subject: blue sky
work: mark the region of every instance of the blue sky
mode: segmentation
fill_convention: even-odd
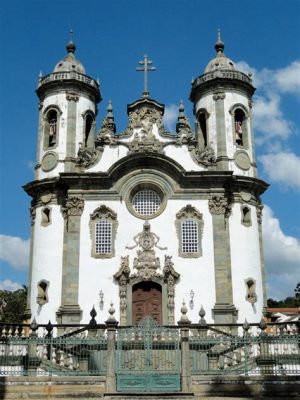
[[[153,61],[158,70],[150,75],[149,87],[152,97],[166,105],[166,123],[170,129],[174,126],[179,101],[183,99],[188,116],[192,119],[192,105],[188,99],[191,80],[201,74],[209,60],[213,58],[217,28],[221,29],[226,54],[243,70],[252,72],[257,91],[254,100],[255,133],[260,177],[272,185],[262,199],[265,205],[263,225],[269,297],[280,298],[293,294],[293,290],[300,279],[300,217],[299,209],[300,173],[300,119],[299,115],[300,97],[300,1],[238,0],[211,1],[195,0],[144,0],[79,1],[75,0],[1,1],[0,10],[1,57],[0,118],[1,135],[0,168],[0,288],[14,289],[27,281],[29,233],[29,198],[22,189],[22,185],[32,180],[37,134],[38,100],[35,93],[39,73],[52,73],[55,64],[65,55],[65,46],[72,27],[77,48],[76,56],[85,66],[88,75],[100,79],[102,97],[97,122],[98,128],[105,113],[108,100],[112,99],[118,132],[124,129],[127,121],[126,105],[139,98],[143,89],[143,75],[134,71],[138,62],[146,52]]]

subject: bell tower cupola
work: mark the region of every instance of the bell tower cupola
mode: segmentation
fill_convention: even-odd
[[[62,172],[75,172],[78,149],[84,147],[93,150],[95,139],[95,120],[97,112],[97,105],[101,100],[99,84],[96,80],[88,76],[83,65],[75,56],[76,47],[73,38],[73,34],[71,30],[70,39],[66,47],[67,55],[56,64],[53,72],[45,76],[40,75],[36,93],[39,98],[39,124],[37,154],[36,179],[42,179],[57,176]]]
[[[193,80],[190,96],[190,100],[194,103],[194,111],[196,120],[198,144],[203,150],[208,146],[212,147],[217,157],[216,161],[218,170],[225,171],[233,171],[234,174],[255,177],[257,173],[252,126],[252,97],[255,90],[252,84],[251,75],[247,75],[238,70],[232,60],[224,54],[224,44],[221,38],[220,30],[218,32],[218,37],[215,45],[216,55],[207,65],[203,74]]]

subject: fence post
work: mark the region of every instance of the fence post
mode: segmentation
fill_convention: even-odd
[[[180,328],[181,340],[181,390],[186,393],[191,391],[191,370],[190,366],[191,362],[190,357],[189,338],[189,334],[190,326],[191,322],[186,315],[188,311],[184,301],[183,301],[181,309],[181,317],[178,323]]]
[[[259,338],[260,353],[260,357],[258,358],[257,362],[261,369],[261,373],[264,375],[273,373],[273,366],[275,362],[270,355],[270,351],[269,346],[268,337],[265,331],[267,327],[267,325],[263,318],[262,318],[259,324],[259,329],[260,327],[261,331]]]
[[[37,342],[36,340],[38,336],[36,332],[38,328],[35,318],[34,318],[30,325],[31,332],[28,338],[29,341],[28,346],[27,365],[24,366],[27,371],[28,376],[29,375],[34,375],[36,374],[36,370],[38,366],[37,347]]]
[[[107,361],[106,384],[106,392],[111,393],[116,392],[116,330],[118,323],[115,319],[114,315],[115,311],[114,307],[112,302],[109,311],[110,316],[107,321],[105,321],[107,328]]]

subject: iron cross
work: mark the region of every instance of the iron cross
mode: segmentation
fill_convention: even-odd
[[[143,97],[149,97],[148,87],[147,76],[148,71],[155,71],[156,69],[156,67],[152,66],[152,61],[148,59],[148,55],[144,55],[144,59],[141,61],[139,61],[139,64],[143,66],[141,67],[137,67],[136,70],[139,71],[143,71],[144,73],[144,88]]]

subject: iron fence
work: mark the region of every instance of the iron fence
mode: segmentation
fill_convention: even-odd
[[[300,337],[297,323],[289,324],[282,323],[263,325],[237,325],[228,326],[201,324],[191,324],[162,327],[149,324],[139,328],[133,327],[118,327],[117,323],[100,325],[94,321],[87,325],[76,326],[66,325],[10,325],[0,324],[0,375],[75,375],[108,375],[108,359],[114,360],[114,370],[117,375],[133,375],[142,370],[156,372],[161,375],[170,371],[187,376],[192,375],[277,375],[300,375]],[[113,327],[113,344],[108,345],[112,337],[107,333]],[[188,371],[182,371],[182,360],[190,360],[185,364]],[[183,340],[188,342],[188,346],[183,346]],[[182,335],[183,327],[188,334]]]

